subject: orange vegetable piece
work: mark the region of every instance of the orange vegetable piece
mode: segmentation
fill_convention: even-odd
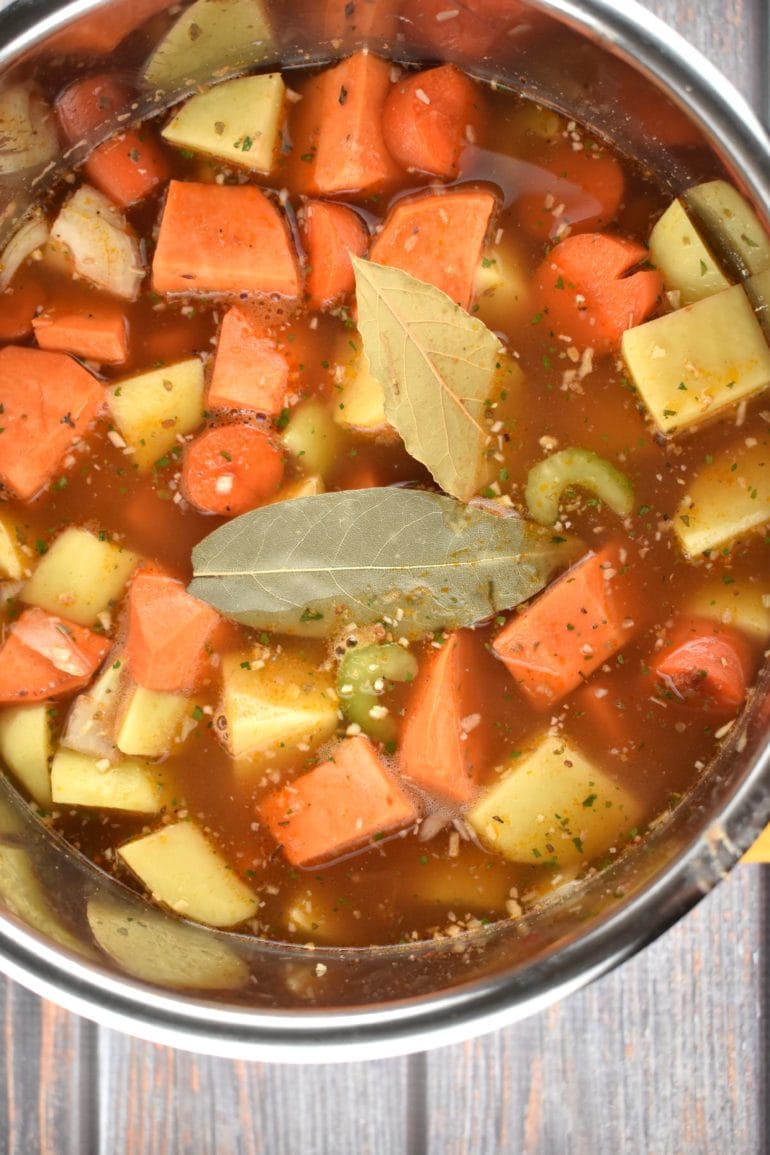
[[[66,351],[82,358],[109,364],[120,364],[126,360],[128,353],[128,329],[126,317],[120,309],[107,304],[93,305],[87,312],[70,313],[51,310],[41,314],[33,320],[33,329],[38,346],[43,349]]]
[[[510,52],[521,47],[524,52],[529,45],[531,32],[544,17],[536,14],[524,0],[468,0],[447,4],[446,0],[421,0],[415,11],[410,10],[410,39],[432,50],[428,55],[443,57],[460,57],[471,62],[487,54],[503,42]],[[445,17],[448,12],[452,14],[450,18]]]
[[[536,271],[534,279],[536,294],[549,329],[558,335],[567,335],[577,346],[592,347],[599,353],[607,353],[617,346],[624,331],[643,322],[654,310],[662,292],[662,282],[659,274],[652,270],[640,270],[628,276],[623,275],[647,258],[647,251],[637,243],[614,235],[592,233],[571,236],[557,244]]]
[[[308,305],[312,309],[321,309],[354,289],[354,275],[350,255],[363,256],[368,248],[369,234],[364,222],[353,210],[341,205],[311,200],[305,207],[302,222],[302,235],[310,267],[307,276]]]
[[[294,148],[302,166],[300,176],[305,171],[308,191],[324,195],[347,193],[373,194],[397,180],[401,171],[387,150],[382,131],[382,116],[385,100],[390,88],[391,64],[370,53],[359,52],[312,79],[305,91],[302,111],[298,117]]]
[[[73,443],[82,437],[103,400],[103,389],[94,376],[66,354],[8,345],[0,351],[0,404],[2,408],[0,442],[0,481],[21,500],[30,500],[49,482]]]
[[[10,627],[0,651],[0,703],[36,702],[74,692],[87,684],[113,644],[109,639],[34,607],[24,611]]]
[[[266,432],[254,426],[234,423],[208,429],[186,445],[183,460],[182,480],[183,490],[190,503],[203,512],[232,517],[256,508],[274,496],[282,482],[284,469],[283,456]]]
[[[104,9],[96,9],[91,14],[83,15],[46,41],[47,50],[58,54],[87,53],[102,57],[112,52],[128,34],[138,28],[148,17],[167,9],[168,0],[131,0],[130,5],[125,3],[110,10],[108,15]]]
[[[444,193],[426,193],[398,202],[388,215],[371,248],[370,259],[378,263],[399,268],[412,275],[441,289],[455,302],[465,308],[471,305],[475,276],[491,217],[497,203],[494,194],[487,190],[462,188]]]
[[[458,175],[461,153],[468,143],[474,141],[481,125],[481,99],[479,91],[472,81],[452,64],[445,64],[437,68],[407,74],[394,84],[385,102],[382,125],[386,145],[392,156],[407,170],[421,172],[452,180]]]
[[[170,169],[161,145],[147,125],[138,130],[128,128],[115,138],[97,146],[89,155],[84,165],[84,170],[89,180],[120,207],[127,207],[142,199],[168,179]],[[88,76],[70,85],[57,101],[56,107],[60,124],[70,143],[75,144],[95,133],[122,112],[129,110],[132,97],[131,90],[120,81],[104,75]]]
[[[463,630],[451,634],[442,647],[434,652],[428,663],[418,674],[414,696],[407,714],[399,752],[399,772],[442,800],[463,804],[468,802],[475,792],[477,771],[481,753],[482,731],[477,727],[465,732],[461,722],[470,712],[466,705],[468,690],[473,678],[471,665],[473,649],[470,635]]]
[[[745,637],[738,631],[709,620],[692,618],[682,620],[677,623],[666,645],[650,664],[651,671],[662,684],[666,697],[675,702],[696,705],[719,713],[735,711],[744,701],[754,665],[751,648]]]
[[[24,271],[17,275],[10,287],[0,294],[0,341],[11,341],[23,339],[32,332],[34,318],[40,308],[44,306],[47,295],[46,290],[36,279]]]
[[[285,223],[279,211],[260,189],[252,185],[235,186],[171,181],[161,220],[159,237],[153,262],[154,289],[163,293],[231,293],[280,294],[291,298],[300,295],[300,281],[294,252]]]
[[[128,596],[128,623],[126,643],[127,662],[132,677],[140,685],[150,690],[172,692],[188,691],[195,684],[205,655],[205,645],[221,620],[216,611],[186,592],[183,582],[151,569],[139,571],[130,584]]]
[[[279,414],[284,406],[289,376],[289,365],[285,356],[277,349],[273,339],[263,334],[253,320],[236,306],[232,306],[224,316],[217,341],[213,370],[206,403],[210,409],[225,408],[248,409],[271,415]]]
[[[381,762],[371,742],[364,736],[343,739],[335,748],[330,759],[262,800],[258,806],[258,813],[282,847],[285,857],[294,866],[307,867],[336,860],[366,848],[386,835],[395,833],[414,823],[418,816],[416,808]]]
[[[619,564],[616,547],[608,546],[599,552],[590,554],[550,586],[522,612],[513,617],[494,639],[493,649],[532,704],[546,710],[576,688],[627,643],[631,630],[623,627],[624,613],[616,587]]]
[[[535,153],[528,161],[542,169],[537,191],[522,195],[516,203],[516,212],[519,220],[531,235],[545,240],[557,238],[566,225],[572,234],[604,228],[614,220],[620,207],[624,191],[624,177],[622,168],[616,159],[608,153],[594,149],[573,149],[571,140],[561,140]]]

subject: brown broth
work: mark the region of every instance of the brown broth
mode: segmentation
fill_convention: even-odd
[[[685,482],[706,457],[736,433],[733,414],[673,443],[654,437],[621,365],[612,357],[597,358],[592,372],[580,379],[574,349],[548,330],[547,320],[522,311],[503,334],[522,374],[497,401],[501,461],[491,495],[504,492],[520,510],[527,471],[543,454],[543,444],[587,447],[617,462],[635,486],[635,512],[627,529],[603,506],[578,495],[564,510],[562,525],[596,548],[609,540],[622,542],[636,589],[633,641],[583,686],[545,713],[533,709],[488,647],[499,625],[490,622],[476,629],[476,666],[468,675],[468,713],[481,712],[487,736],[485,784],[525,740],[548,727],[567,731],[587,754],[639,798],[648,823],[690,788],[716,748],[715,730],[724,719],[661,698],[645,666],[659,633],[712,571],[751,584],[766,568],[766,543],[756,537],[731,549],[729,558],[694,566],[683,561],[670,527]],[[289,866],[256,815],[257,800],[319,761],[318,750],[234,765],[214,731],[218,692],[214,680],[190,700],[204,712],[184,744],[165,763],[173,800],[166,818],[193,816],[259,896],[261,905],[250,931],[275,938],[357,945],[403,941],[473,926],[517,912],[575,875],[555,866],[514,865],[459,835],[451,821],[428,840],[409,831],[338,863],[301,872]],[[31,504],[9,503],[32,548],[42,552],[64,526],[77,523],[104,530],[187,581],[191,576],[190,550],[221,521],[174,502],[180,479],[177,460],[159,466],[148,476],[139,477],[129,455],[110,445],[102,417],[61,476],[65,481]],[[540,187],[531,126],[542,113],[510,93],[490,93],[486,136],[466,150],[457,183],[479,180],[498,189],[503,207],[497,221],[501,247],[512,242],[529,273],[543,260],[546,245],[521,233],[513,211],[519,197]],[[105,381],[211,350],[224,306],[218,300],[161,300],[146,288],[137,302],[126,306],[132,346],[127,364],[103,371]],[[257,311],[268,309],[274,333],[292,366],[292,399],[335,397],[334,351],[345,332],[345,314],[320,316],[314,328],[307,312],[250,304]],[[58,809],[50,820],[69,840],[101,867],[134,884],[115,856],[117,845],[157,825],[155,821],[77,809]],[[341,489],[358,484],[363,461],[381,486],[406,481],[428,484],[429,476],[397,443],[375,443],[360,434],[341,433],[341,452],[326,488]],[[644,240],[667,200],[650,176],[622,157],[628,190],[615,229]],[[101,294],[58,270],[45,276],[45,300],[82,309]],[[288,187],[290,210],[298,208],[303,164],[288,148],[270,180],[248,177],[272,189]],[[167,150],[176,178],[243,180],[242,174]],[[156,196],[129,214],[140,234],[150,239],[161,203]],[[361,205],[374,226],[394,199],[426,184],[416,180],[393,191],[387,204],[370,199]],[[747,437],[768,436],[757,406],[750,406],[741,433]],[[401,686],[388,700],[396,714],[409,709],[410,689]],[[327,646],[308,641],[303,648],[319,665],[329,657]],[[41,271],[33,267],[20,271],[17,286]],[[244,646],[255,640],[251,631],[239,630]],[[290,142],[297,112],[291,111],[287,134]],[[273,636],[269,649],[274,655],[283,640]],[[301,91],[305,79],[300,74],[289,81]],[[416,646],[418,660],[432,643]],[[629,841],[643,837],[643,823]],[[300,923],[287,912],[300,910]]]

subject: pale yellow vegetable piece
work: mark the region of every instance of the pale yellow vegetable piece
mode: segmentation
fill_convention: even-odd
[[[107,390],[107,404],[118,431],[127,444],[133,449],[133,457],[142,472],[146,472],[176,445],[178,436],[192,433],[202,423],[204,407],[204,376],[202,363],[199,358],[191,358],[160,369],[153,370],[125,379]]]
[[[126,669],[125,659],[121,654],[113,652],[108,658],[95,682],[86,690],[80,693],[74,700],[67,718],[61,744],[67,748],[97,757],[115,760],[117,753],[114,737],[116,720],[121,700],[121,687]]]
[[[179,109],[161,134],[169,142],[263,174],[271,173],[279,142],[285,95],[285,86],[280,73],[265,73],[254,76],[242,77],[226,81],[192,97]]]
[[[669,314],[627,330],[622,337],[622,353],[632,379],[655,422],[664,433],[675,432],[711,418],[770,385],[770,349],[742,285],[736,285]]]
[[[25,217],[4,247],[0,256],[0,292],[4,291],[10,284],[17,271],[34,252],[46,245],[50,231],[47,221],[40,208],[35,206]]]
[[[137,813],[150,814],[156,813],[162,808],[164,797],[164,781],[159,767],[133,760],[124,760],[112,766],[108,761],[61,747],[55,754],[51,768],[51,791],[53,802],[58,805],[93,807]]]
[[[711,580],[704,584],[699,584],[685,608],[685,612],[693,616],[711,619],[740,630],[748,636],[763,644],[770,640],[770,572],[757,576],[758,580],[754,585],[744,579],[739,579],[727,585],[720,578]]]
[[[474,314],[490,329],[508,331],[510,323],[530,307],[531,297],[531,279],[528,274],[526,262],[510,240],[506,241],[485,251],[476,272],[474,286]]]
[[[459,916],[480,911],[496,910],[503,915],[511,886],[508,870],[503,862],[470,865],[460,859],[447,861],[445,854],[436,859],[429,854],[438,842],[442,843],[441,849],[445,851],[448,832],[442,832],[425,847],[428,862],[401,878],[400,888],[405,900],[411,901],[416,897],[419,901],[449,909]]]
[[[666,290],[680,292],[680,305],[687,305],[730,287],[731,283],[712,254],[680,200],[674,201],[656,223],[650,235],[649,244],[650,259],[662,276]]]
[[[68,527],[55,539],[21,592],[21,600],[27,604],[34,605],[81,625],[90,627],[97,623],[99,615],[110,609],[122,596],[129,578],[139,559],[137,555],[80,527]]]
[[[49,768],[53,750],[51,736],[49,705],[45,703],[36,703],[28,705],[10,706],[0,710],[0,759],[29,792],[33,799],[44,809],[49,809],[52,801]]]
[[[61,922],[54,912],[34,871],[28,854],[20,848],[0,844],[0,894],[9,910],[25,924],[74,953],[87,957],[93,957],[94,952],[78,940]]]
[[[748,449],[742,441],[722,452],[713,461],[702,468],[688,488],[676,513],[673,524],[685,554],[693,559],[762,527],[770,518],[770,446],[766,440]]]
[[[322,478],[314,473],[292,481],[283,486],[274,497],[265,504],[274,504],[281,501],[291,500],[303,497],[317,495],[325,492],[325,486]]]
[[[238,877],[194,823],[186,821],[163,827],[151,834],[119,847],[119,854],[155,897],[181,916],[213,926],[232,926],[252,917],[258,909],[258,901],[254,894]]]
[[[0,175],[12,174],[44,164],[56,156],[59,146],[54,119],[50,109],[43,100],[34,84],[23,82],[6,87],[0,95]]]
[[[302,743],[317,745],[334,735],[338,722],[337,701],[331,674],[317,669],[313,663],[290,651],[285,651],[258,669],[245,666],[251,660],[248,653],[225,656],[222,665],[223,673],[222,714],[225,720],[228,745],[235,759],[280,748],[290,748]]]
[[[138,913],[136,909],[108,899],[99,898],[90,900],[87,907],[87,918],[94,938],[103,951],[128,973],[137,978],[164,986],[187,989],[238,990],[248,981],[249,970],[246,964],[227,943],[221,941],[210,933],[184,924],[164,913],[148,910]]]
[[[333,469],[337,461],[341,440],[341,436],[328,407],[314,398],[300,404],[292,413],[282,437],[284,445],[297,460],[301,467],[309,473],[320,475],[324,479]]]
[[[382,385],[371,373],[368,359],[363,351],[361,339],[356,335],[352,342],[356,346],[353,352],[346,336],[344,345],[340,350],[338,362],[344,369],[344,375],[334,396],[333,407],[334,421],[342,427],[367,432],[378,432],[388,427],[384,409],[384,393]]]
[[[758,273],[770,267],[770,240],[749,203],[734,186],[722,180],[715,180],[687,189],[683,198],[690,213],[709,237],[713,238],[713,243],[734,266],[736,275],[744,277]]]
[[[30,568],[29,561],[22,550],[16,525],[9,515],[0,511],[0,578],[18,581],[23,578]]]
[[[116,737],[116,744],[119,750],[126,755],[148,758],[155,758],[167,755],[179,735],[183,719],[190,705],[189,699],[181,695],[167,692],[149,690],[135,685],[126,695],[118,722]]]
[[[74,271],[97,286],[112,294],[128,300],[136,300],[145,271],[138,243],[128,226],[125,216],[108,198],[94,188],[84,184],[80,186],[64,204],[51,228],[51,239],[68,247],[72,259]]]
[[[144,79],[147,85],[160,92],[173,92],[189,85],[209,83],[212,76],[257,67],[260,63],[275,59],[272,32],[264,4],[259,0],[195,0],[178,18],[156,48],[144,67]]]
[[[770,269],[749,278],[744,282],[744,286],[760,323],[765,331],[766,336],[770,341]]]
[[[641,805],[630,791],[621,786],[563,738],[546,735],[504,769],[502,777],[484,793],[466,817],[486,846],[514,862],[564,867],[587,862],[605,853],[613,846],[620,846],[642,817]]]

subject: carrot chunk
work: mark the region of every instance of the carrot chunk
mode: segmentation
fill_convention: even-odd
[[[107,304],[92,306],[87,312],[69,313],[51,309],[33,319],[33,329],[38,346],[43,349],[67,352],[83,358],[109,364],[120,364],[126,360],[128,353],[128,329],[125,315],[121,310]]]
[[[73,443],[82,437],[103,400],[103,390],[96,378],[66,354],[12,346],[0,349],[0,404],[2,411],[0,441],[0,481],[21,500],[30,500],[49,482]]]
[[[450,63],[436,68],[406,75],[393,86],[384,104],[382,127],[385,143],[392,156],[407,170],[421,172],[452,180],[458,175],[461,154],[466,144],[475,140],[481,124],[479,91],[471,80]]]
[[[142,570],[134,578],[129,588],[126,651],[129,670],[135,681],[146,689],[158,691],[177,692],[188,690],[195,684],[204,659],[206,643],[221,620],[215,610],[186,592],[183,583],[162,573]]]
[[[365,224],[353,210],[341,205],[312,201],[306,205],[302,221],[302,235],[310,267],[307,277],[308,304],[311,309],[321,309],[354,289],[354,276],[350,255],[363,256],[367,250],[369,237]]]
[[[47,292],[34,276],[30,276],[25,270],[16,277],[10,287],[0,294],[0,341],[11,341],[23,339],[32,333],[34,319],[39,309],[45,305]]]
[[[253,185],[233,186],[171,181],[161,221],[157,246],[153,262],[154,289],[163,293],[175,292],[279,294],[295,298],[300,293],[300,281],[294,252],[282,215],[263,192]]]
[[[572,234],[604,228],[613,221],[619,209],[624,191],[623,171],[618,161],[608,153],[593,150],[573,150],[571,139],[546,146],[527,159],[542,170],[537,191],[520,196],[516,204],[516,212],[519,220],[531,235],[545,240],[557,238],[568,225]]]
[[[257,507],[273,497],[281,484],[284,468],[282,454],[265,431],[253,426],[233,423],[206,430],[187,445],[184,454],[182,476],[183,491],[191,504],[201,511],[232,517]]]
[[[546,709],[576,688],[594,671],[625,645],[631,632],[623,626],[624,614],[616,587],[618,563],[616,547],[609,546],[598,553],[589,555],[560,578],[522,612],[510,620],[493,641],[493,649],[534,706]]]
[[[737,709],[745,699],[754,664],[750,645],[742,634],[717,622],[694,618],[680,621],[673,630],[666,646],[651,663],[652,674],[662,683],[664,695],[674,702],[693,705],[718,713],[731,712]]]
[[[472,678],[470,667],[473,643],[468,633],[461,631],[452,633],[418,676],[415,693],[404,727],[399,757],[400,773],[443,800],[459,803],[467,803],[474,794],[481,749],[481,730],[477,728],[464,729],[462,723],[470,713],[466,706],[467,688]]]
[[[391,64],[370,53],[359,52],[312,79],[304,94],[304,108],[298,117],[295,149],[307,171],[305,177],[308,191],[324,195],[344,193],[375,193],[397,180],[400,174],[399,168],[388,152],[382,134],[382,112],[389,89]]]
[[[280,413],[284,405],[289,376],[289,365],[287,359],[277,348],[273,339],[263,334],[253,320],[236,306],[232,306],[224,316],[218,337],[213,370],[206,403],[210,409],[225,408],[248,409],[271,416]]]
[[[593,348],[600,353],[608,352],[617,346],[624,331],[643,322],[654,311],[662,291],[662,280],[656,271],[644,270],[625,276],[628,271],[647,258],[647,252],[641,245],[621,237],[598,233],[573,235],[558,243],[535,273],[536,292],[550,331],[569,337],[576,345]]]
[[[282,847],[285,857],[294,866],[307,867],[336,860],[367,848],[386,835],[395,833],[414,823],[418,817],[416,808],[381,763],[371,742],[362,736],[344,739],[336,746],[330,759],[267,797],[258,805],[258,812]]]
[[[83,168],[90,181],[119,206],[125,208],[141,200],[169,178],[170,169],[161,145],[148,126],[138,130],[127,129],[114,139],[99,145],[89,155]],[[128,110],[131,102],[131,90],[120,81],[104,75],[85,77],[69,86],[57,101],[56,106],[59,122],[70,143],[74,144],[94,133],[122,112]]]
[[[496,198],[491,192],[480,189],[460,189],[442,193],[428,193],[398,202],[388,215],[371,249],[370,258],[374,262],[399,268],[414,276],[439,288],[465,309],[470,306],[476,272],[491,217],[496,205]]]
[[[35,702],[70,693],[86,685],[110,649],[112,642],[86,628],[66,621],[35,607],[24,611],[12,625],[0,650],[0,703]]]

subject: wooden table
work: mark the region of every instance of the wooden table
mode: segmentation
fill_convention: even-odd
[[[753,1155],[770,1151],[765,1053],[768,951],[765,921],[767,886],[762,868],[744,866],[674,929],[623,968],[538,1017],[473,1042],[403,1059],[336,1066],[293,1068],[201,1058],[130,1039],[80,1019],[2,979],[5,1101],[0,1101],[0,1153],[12,1155],[294,1155],[538,1155]],[[644,0],[722,68],[766,116],[768,111],[768,0]]]

